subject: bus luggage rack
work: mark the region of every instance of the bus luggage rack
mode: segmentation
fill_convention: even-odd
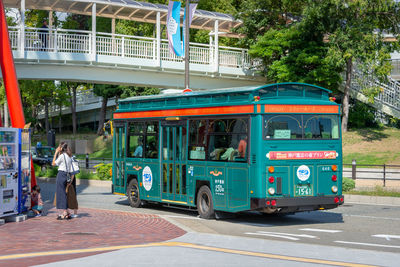
[[[400,181],[400,165],[391,165],[385,164],[381,165],[359,164],[356,163],[356,160],[352,160],[352,164],[343,164],[343,177],[351,178],[354,180],[381,180],[383,183],[384,188],[387,181]]]

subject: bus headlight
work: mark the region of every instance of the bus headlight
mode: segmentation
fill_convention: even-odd
[[[333,193],[337,193],[338,189],[337,186],[332,186],[331,189]]]
[[[274,195],[275,193],[275,189],[271,187],[271,188],[268,189],[268,193],[271,195]]]

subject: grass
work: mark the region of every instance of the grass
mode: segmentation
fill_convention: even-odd
[[[396,197],[400,197],[400,192],[387,190],[380,186],[376,186],[374,190],[359,190],[361,191],[356,190],[352,190],[348,192],[345,192],[345,194],[359,195],[372,196],[379,196]]]
[[[350,130],[343,134],[343,163],[347,164],[351,164],[352,160],[355,158],[358,164],[380,165],[386,164],[393,165],[400,165],[400,129],[385,127],[377,129],[362,129]]]

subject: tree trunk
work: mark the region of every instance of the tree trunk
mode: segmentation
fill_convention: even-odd
[[[103,97],[102,100],[102,104],[99,119],[99,124],[97,132],[97,135],[101,136],[104,133],[103,128],[105,120],[107,107],[108,98],[107,97]]]
[[[76,135],[77,131],[77,126],[76,109],[76,93],[77,89],[75,85],[72,85],[72,93],[70,92],[71,109],[72,117],[73,135]]]
[[[62,106],[60,103],[59,108],[59,117],[58,124],[59,124],[58,126],[59,130],[59,134],[63,133],[62,132],[61,130],[62,126],[62,122],[61,120],[62,114]]]
[[[47,134],[48,133],[50,129],[49,124],[49,107],[47,99],[45,101],[45,122],[46,136]]]
[[[350,99],[349,92],[351,84],[351,76],[353,71],[353,67],[352,58],[349,58],[346,63],[346,80],[342,104],[342,133],[347,132],[348,121],[349,113],[349,97]]]

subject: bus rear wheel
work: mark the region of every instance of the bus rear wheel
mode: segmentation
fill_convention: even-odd
[[[141,201],[140,196],[138,183],[136,179],[132,179],[134,180],[131,180],[128,186],[127,193],[128,199],[131,207],[138,208],[141,206]]]
[[[203,185],[198,192],[197,197],[197,209],[199,214],[201,218],[208,219],[214,218],[215,217],[215,213],[213,205],[213,201],[211,192],[208,186],[204,185]]]

